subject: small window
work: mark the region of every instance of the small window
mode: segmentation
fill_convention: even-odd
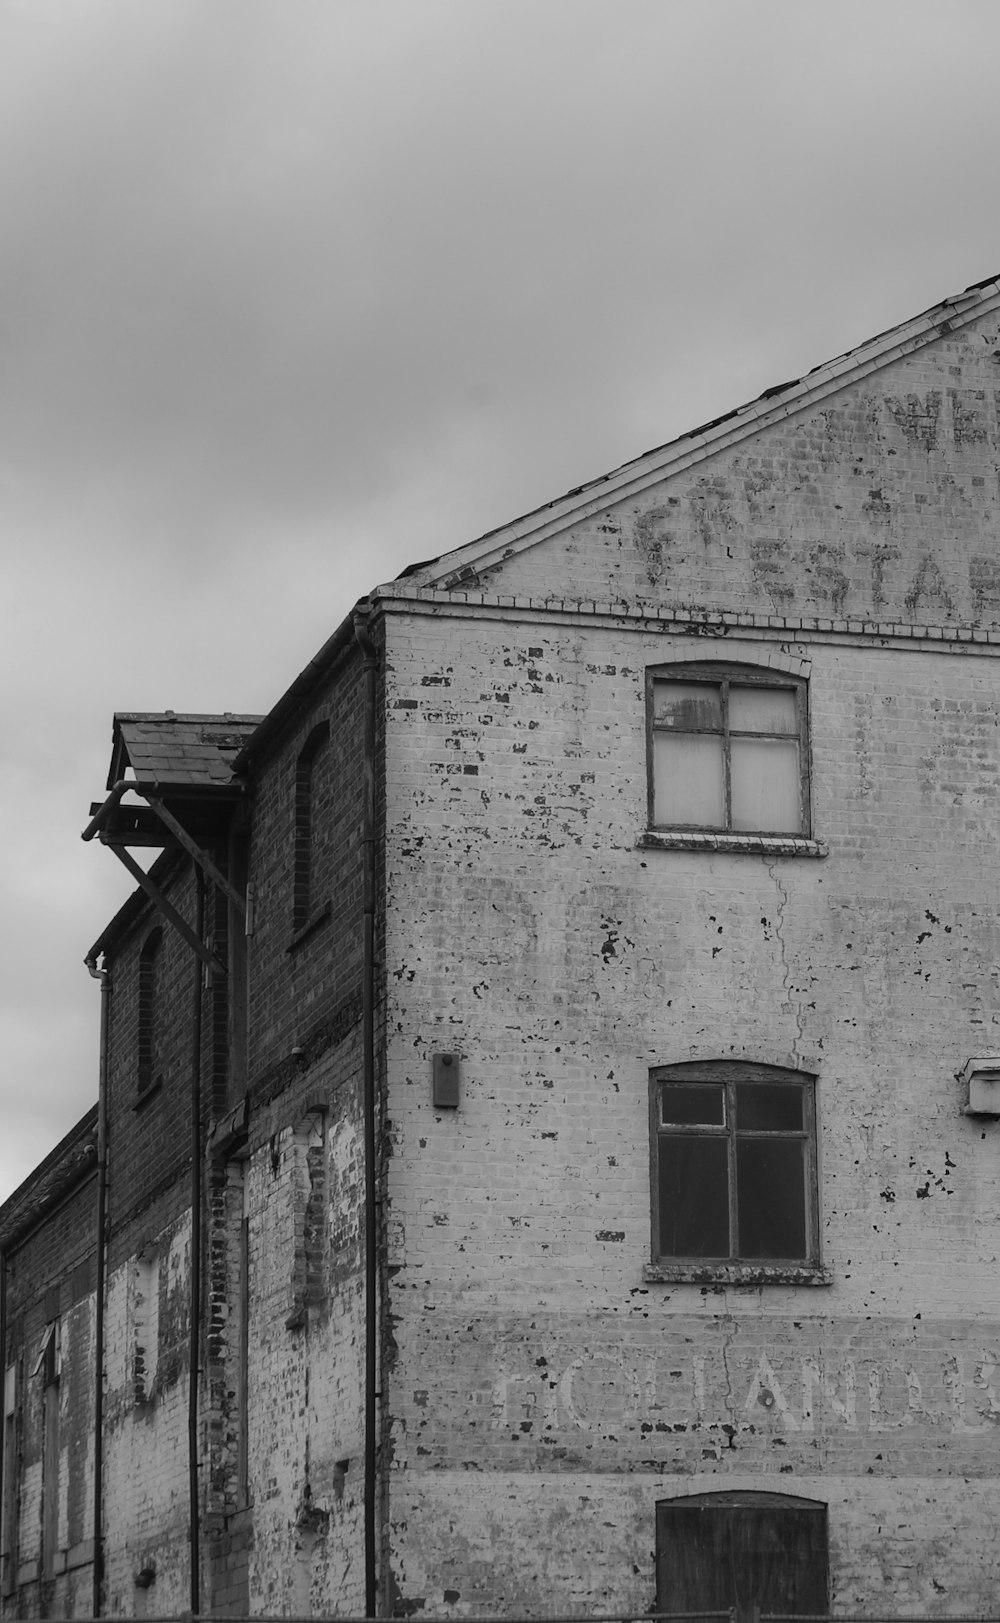
[[[684,665],[648,673],[650,828],[709,830],[721,833],[803,837],[809,834],[809,818],[806,685],[804,679],[752,666]]]
[[[819,1269],[814,1078],[795,1071],[726,1061],[659,1067],[651,1073],[652,1258],[655,1270],[676,1270],[674,1277],[746,1267],[754,1278],[767,1277],[768,1270]]]

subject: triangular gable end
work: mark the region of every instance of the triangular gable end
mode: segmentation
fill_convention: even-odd
[[[595,602],[653,615],[676,610],[899,625],[1000,627],[1000,553],[998,471],[1000,440],[1000,277],[978,285],[718,421],[653,452],[468,546],[408,572],[405,588],[500,594],[546,602]]]

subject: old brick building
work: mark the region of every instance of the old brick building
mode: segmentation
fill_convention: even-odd
[[[90,952],[104,1007],[101,1104],[2,1209],[5,1368],[4,1613],[181,1612],[478,1615],[706,1610],[995,1615],[1000,1563],[994,1531],[1000,1413],[999,911],[990,861],[1000,822],[1000,281],[992,280],[525,518],[371,592],[266,717],[118,716],[109,786],[87,832],[120,853],[158,849],[150,876]]]

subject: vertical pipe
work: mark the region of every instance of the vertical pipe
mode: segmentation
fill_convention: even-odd
[[[93,1534],[92,1615],[96,1619],[102,1616],[104,1569],[103,1513],[103,1436],[106,1238],[108,1205],[107,1182],[108,1068],[111,980],[108,969],[98,970],[94,962],[87,960],[88,971],[101,983],[99,1075],[95,1301]]]
[[[0,1246],[0,1387],[6,1397],[7,1342],[7,1251]],[[5,1478],[5,1472],[8,1467],[7,1452],[7,1430],[6,1403],[0,1416],[0,1500],[0,1527],[6,1531],[7,1484]],[[6,1541],[0,1548],[0,1577],[2,1577],[2,1561],[7,1552]],[[0,1608],[2,1608],[2,1597],[6,1584],[0,1590]],[[13,1560],[13,1549],[10,1553]]]
[[[201,1583],[200,1566],[199,1421],[198,1412],[201,1310],[201,1066],[204,964],[196,954],[194,968],[191,1037],[191,1122],[191,1260],[189,1348],[188,1459],[190,1522],[190,1610],[194,1617],[199,1616]],[[192,862],[196,891],[196,932],[199,940],[203,940],[205,911],[205,883],[199,866]]]
[[[363,945],[363,979],[362,996],[365,1177],[365,1300],[366,1304],[364,1425],[365,1437],[364,1487],[365,1525],[365,1576],[366,1618],[377,1616],[376,1508],[376,1428],[378,1367],[377,1328],[377,1290],[378,1286],[376,1198],[376,1109],[374,1035],[375,811],[375,722],[377,655],[362,612],[354,615],[355,634],[364,658]]]

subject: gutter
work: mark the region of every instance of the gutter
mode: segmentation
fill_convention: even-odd
[[[356,624],[367,619],[368,599],[361,599],[349,616],[345,618],[296,678],[246,742],[232,763],[233,776],[246,775],[252,761],[260,755],[298,715],[318,683],[359,639]]]
[[[378,1292],[379,1288],[377,1204],[375,1046],[375,747],[378,655],[369,633],[367,616],[361,608],[354,610],[352,631],[363,656],[364,700],[363,919],[363,985],[362,989],[364,1138],[365,1160],[365,1305],[366,1312],[364,1404],[364,1518],[366,1618],[377,1617],[377,1464],[376,1429],[378,1393]]]

